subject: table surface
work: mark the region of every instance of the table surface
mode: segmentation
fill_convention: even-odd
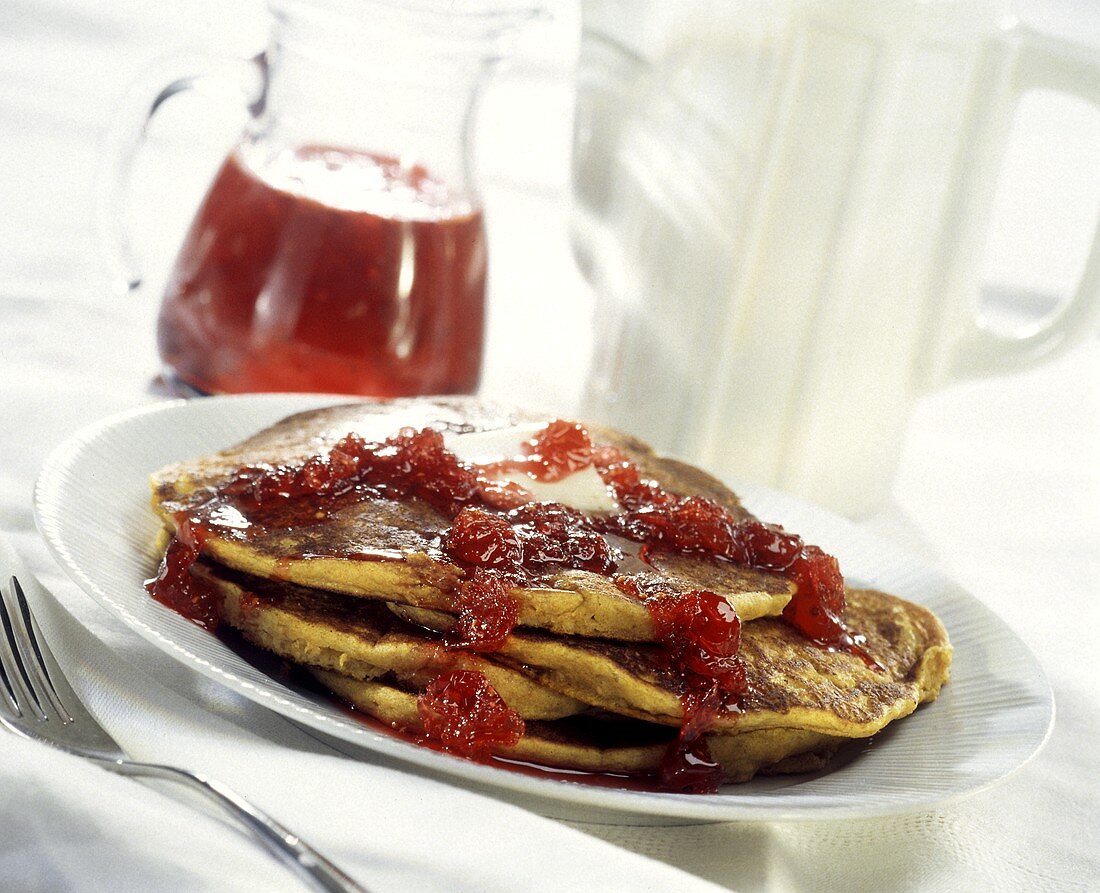
[[[862,525],[942,567],[1000,614],[1041,659],[1055,692],[1059,711],[1054,733],[1042,754],[1001,786],[933,812],[870,822],[758,823],[661,828],[583,825],[555,830],[570,851],[544,854],[548,879],[615,864],[642,889],[692,888],[692,878],[739,890],[905,889],[1089,889],[1100,885],[1100,698],[1091,674],[1100,615],[1095,592],[1100,570],[1100,342],[1094,336],[1063,357],[1025,373],[953,386],[922,401],[913,419],[891,504]],[[61,578],[34,532],[29,494],[47,452],[81,425],[162,396],[151,383],[159,369],[151,335],[156,308],[153,296],[112,297],[94,230],[98,140],[127,83],[170,50],[253,52],[262,37],[263,13],[259,4],[234,7],[205,0],[185,15],[149,4],[15,0],[0,10],[0,207],[0,524],[71,615],[147,677],[179,692],[189,683]],[[491,336],[485,392],[566,412],[575,405],[589,349],[591,296],[572,265],[565,236],[564,163],[568,146],[568,94],[559,84],[533,76],[506,88],[526,91],[524,119],[500,124],[502,153],[535,134],[544,155],[514,176],[503,161],[487,177],[494,257]],[[232,109],[210,111],[205,131],[183,135],[180,116],[154,134],[155,163],[137,194],[146,207],[147,262],[155,278],[237,121]],[[98,867],[56,874],[56,802],[37,805],[32,791],[19,798],[0,756],[0,880],[24,889],[97,889],[101,880],[147,876]],[[1049,252],[1044,263],[1016,265],[1012,237],[1021,227],[1003,223],[1003,264],[991,259],[998,294],[1055,293],[1069,283],[1065,259]],[[1096,150],[1096,127],[1057,110],[1042,120],[1048,138]],[[539,339],[514,344],[530,326],[529,307],[542,299],[558,306]],[[165,889],[202,889],[200,881],[185,872],[156,879]],[[150,758],[172,757],[171,747],[149,740],[128,742]],[[452,889],[497,889],[487,877],[448,879]],[[150,839],[139,839],[117,860],[139,866]],[[1001,199],[1007,214],[1017,213],[1023,177]],[[547,39],[561,41],[542,57],[569,52],[564,25]],[[94,847],[71,855],[77,867],[103,860]],[[1041,155],[1041,141],[1019,149],[1019,164]],[[1094,179],[1059,188],[1100,194]],[[1055,29],[1074,21],[1057,8],[1047,16]],[[220,695],[201,689],[216,714]],[[536,842],[509,840],[510,853]],[[437,816],[437,834],[454,829]]]

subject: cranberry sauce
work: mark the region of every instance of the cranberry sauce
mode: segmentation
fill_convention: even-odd
[[[875,667],[844,626],[844,582],[835,559],[791,533],[752,518],[738,520],[728,509],[706,498],[673,494],[653,480],[644,479],[638,466],[616,447],[595,447],[583,425],[558,420],[522,445],[518,457],[486,465],[466,464],[445,448],[442,435],[434,429],[405,429],[382,442],[368,442],[351,433],[326,452],[295,465],[242,468],[205,503],[177,518],[178,532],[157,578],[147,584],[154,597],[210,629],[218,622],[212,596],[188,574],[210,526],[218,526],[228,508],[234,534],[247,536],[250,528],[278,528],[315,523],[335,509],[364,498],[421,499],[452,521],[440,540],[442,549],[465,573],[451,593],[456,622],[442,641],[447,648],[491,652],[501,648],[518,621],[518,606],[510,590],[556,569],[578,569],[612,577],[620,590],[645,604],[668,665],[682,680],[682,729],[661,767],[660,780],[666,790],[714,791],[722,773],[709,755],[703,735],[720,715],[736,712],[747,685],[739,654],[741,622],[727,601],[709,590],[674,591],[660,575],[648,573],[618,573],[621,564],[639,566],[657,551],[708,556],[743,567],[783,574],[797,585],[782,618],[809,639],[825,647],[853,652]],[[422,694],[419,708],[427,734],[450,750],[475,756],[522,733],[522,720],[507,711],[487,681],[450,672]],[[620,508],[607,515],[590,514],[553,502],[537,502],[521,485],[497,479],[504,472],[521,471],[540,481],[556,481],[593,466]],[[636,545],[637,557],[609,544]]]
[[[514,746],[523,736],[525,728],[523,719],[506,704],[482,673],[468,670],[453,670],[442,674],[428,684],[417,700],[417,707],[426,738],[448,751],[464,757],[485,760],[498,748]]]
[[[209,584],[191,575],[191,568],[198,558],[199,552],[196,547],[187,545],[177,536],[170,542],[155,578],[146,581],[145,586],[154,599],[175,611],[187,619],[212,632],[216,630],[221,620],[218,598]]]
[[[258,163],[258,174],[244,149],[227,157],[182,244],[157,323],[160,357],[193,387],[205,392],[306,391],[384,396],[474,392],[479,379],[484,337],[486,265],[485,230],[481,213],[420,166],[404,167],[394,159],[330,147],[307,146]]]

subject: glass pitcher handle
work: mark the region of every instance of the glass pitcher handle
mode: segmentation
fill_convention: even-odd
[[[1061,305],[1024,332],[1002,333],[975,321],[956,355],[952,375],[957,378],[995,375],[1023,369],[1064,352],[1094,332],[1100,316],[1100,229],[1099,225],[1094,233],[1083,272],[1076,287]],[[1079,98],[1100,113],[1100,64],[1094,52],[1083,46],[1017,26],[1008,35],[1015,43],[1016,55],[1010,90],[1015,104],[1027,91],[1039,89]]]
[[[262,53],[249,59],[237,59],[191,55],[167,58],[131,85],[108,130],[103,153],[99,195],[99,228],[103,247],[116,290],[123,293],[131,293],[141,286],[143,274],[136,259],[127,223],[131,180],[135,162],[148,136],[150,125],[159,110],[173,97],[193,91],[213,96],[233,96],[255,116],[261,111],[266,88],[266,60]]]

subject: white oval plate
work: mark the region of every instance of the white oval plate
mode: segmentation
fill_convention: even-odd
[[[35,508],[38,526],[53,554],[77,584],[146,639],[185,664],[297,722],[340,739],[537,804],[544,803],[546,811],[694,820],[782,820],[881,815],[923,809],[987,787],[1019,768],[1041,748],[1052,726],[1054,707],[1050,688],[1035,657],[996,615],[946,577],[823,510],[759,487],[738,487],[747,506],[762,519],[781,523],[838,556],[849,581],[889,591],[930,607],[944,620],[955,649],[952,679],[936,701],[876,736],[870,745],[849,749],[848,759],[823,774],[759,779],[705,796],[635,792],[534,777],[462,760],[408,743],[361,725],[321,698],[285,686],[252,666],[218,639],[149,598],[141,583],[155,572],[159,556],[152,545],[159,526],[149,507],[148,474],[168,463],[223,449],[289,414],[335,401],[308,395],[262,395],[167,402],[109,418],[76,434],[50,456],[36,485]]]

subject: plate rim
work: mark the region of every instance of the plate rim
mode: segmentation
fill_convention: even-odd
[[[190,407],[219,407],[243,404],[284,414],[357,399],[347,395],[301,394],[244,394],[202,398],[198,400],[177,399],[145,404],[107,416],[76,431],[50,452],[36,479],[33,502],[36,526],[52,557],[80,589],[144,639],[190,668],[285,718],[391,758],[483,787],[612,813],[704,821],[826,820],[908,814],[940,806],[977,794],[1006,780],[1033,760],[1052,735],[1056,711],[1055,697],[1041,663],[1026,643],[997,613],[938,568],[827,510],[766,487],[734,482],[735,490],[749,501],[759,496],[817,516],[882,553],[886,565],[910,566],[947,587],[961,608],[976,612],[1029,660],[1046,712],[1045,727],[1030,747],[1008,770],[952,792],[927,792],[903,801],[854,802],[852,797],[815,793],[813,803],[791,803],[778,796],[761,803],[759,793],[740,796],[735,792],[704,796],[624,790],[539,778],[466,760],[412,744],[357,723],[303,707],[279,693],[297,694],[268,677],[269,690],[260,689],[228,668],[218,667],[133,614],[90,577],[59,536],[56,493],[62,488],[65,469],[75,466],[86,448],[109,431],[154,415],[194,412]]]

